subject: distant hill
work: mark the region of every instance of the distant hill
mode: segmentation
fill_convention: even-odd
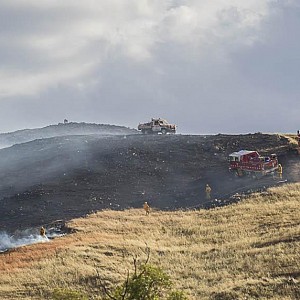
[[[119,126],[106,124],[99,124],[83,123],[70,122],[65,124],[61,123],[41,128],[20,130],[13,132],[0,134],[0,148],[9,147],[16,144],[32,141],[38,139],[48,138],[61,136],[74,135],[89,135],[93,134],[108,135],[125,135],[134,134],[138,132],[137,130],[128,128],[123,126]]]

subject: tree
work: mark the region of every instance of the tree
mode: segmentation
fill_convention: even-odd
[[[133,258],[134,273],[130,276],[129,272],[127,273],[127,277],[125,281],[120,285],[116,287],[113,291],[108,291],[105,284],[102,281],[101,284],[104,294],[104,300],[157,300],[161,299],[172,300],[188,300],[184,293],[179,291],[171,291],[172,283],[170,277],[160,268],[148,264],[150,255],[150,251],[147,247],[147,258],[144,264],[137,266],[137,257]]]

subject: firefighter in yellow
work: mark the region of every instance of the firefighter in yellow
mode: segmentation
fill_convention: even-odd
[[[278,164],[278,167],[277,172],[280,179],[282,179],[282,177],[283,169],[281,164]]]
[[[40,234],[42,237],[46,237],[46,231],[44,227],[42,226],[40,229]]]
[[[150,211],[150,207],[146,201],[145,203],[144,201],[143,208],[145,211],[146,215],[149,215]]]
[[[207,184],[206,183],[205,191],[206,195],[206,199],[209,200],[211,199],[211,191],[212,191],[211,187]]]

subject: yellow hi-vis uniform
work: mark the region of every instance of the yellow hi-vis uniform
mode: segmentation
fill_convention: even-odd
[[[280,179],[282,179],[282,177],[283,169],[281,164],[278,164],[278,168],[277,171]]]
[[[212,189],[211,188],[207,183],[205,189],[206,195],[206,199],[209,199],[207,200],[211,199],[211,191]]]
[[[44,227],[41,227],[40,230],[40,235],[44,237],[45,237],[46,231]]]
[[[145,210],[147,216],[150,212],[150,207],[146,201],[143,205],[143,209]]]

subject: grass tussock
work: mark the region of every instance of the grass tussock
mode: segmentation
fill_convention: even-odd
[[[291,146],[294,147],[292,146],[297,147],[298,145],[298,138],[296,134],[285,134],[282,136],[288,139]]]
[[[0,256],[0,299],[52,299],[53,291],[63,289],[83,292],[90,299],[99,299],[99,277],[110,286],[115,286],[125,279],[128,270],[132,270],[132,256],[137,255],[142,262],[145,257],[144,249],[148,246],[151,250],[150,264],[159,266],[169,274],[177,289],[183,290],[192,299],[300,299],[300,183],[270,189],[265,194],[256,194],[239,203],[225,207],[208,210],[165,212],[153,210],[149,216],[145,216],[143,211],[138,209],[123,211],[102,211],[83,218],[73,220],[67,225],[78,230],[74,234],[60,238],[48,243],[24,247]]]

